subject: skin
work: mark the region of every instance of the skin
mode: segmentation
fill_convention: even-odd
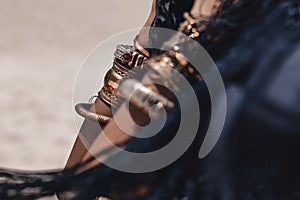
[[[89,121],[85,120],[78,135],[76,139],[70,155],[66,164],[65,168],[69,168],[79,163],[83,162],[90,157],[90,155],[80,136],[80,135],[84,135],[88,134],[97,136],[100,135],[100,128],[96,125]],[[146,22],[141,30],[139,34],[139,42],[142,46],[146,46],[148,42],[148,28],[150,27],[155,16],[155,4],[156,4],[155,0],[154,0],[152,4],[152,7],[151,12]],[[112,116],[112,114],[110,108],[103,102],[98,98],[97,98],[91,110],[96,113],[108,116]],[[120,132],[121,136],[125,133]],[[113,127],[111,124],[109,127]],[[110,138],[113,136],[107,136]],[[116,134],[112,134],[110,135],[114,135]],[[117,132],[116,135],[118,135]]]
[[[220,5],[221,1],[215,0],[201,0],[199,1],[195,1],[193,6],[190,12],[191,15],[195,18],[201,18],[203,16],[210,16],[216,11],[215,7],[216,8]]]

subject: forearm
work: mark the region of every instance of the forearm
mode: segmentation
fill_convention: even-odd
[[[66,167],[70,167],[74,165],[82,162],[90,157],[89,153],[86,146],[88,144],[83,144],[82,137],[87,136],[90,138],[97,138],[101,131],[101,128],[86,120],[83,124],[79,135],[77,138],[70,156],[66,165]],[[190,12],[193,17],[198,19],[205,16],[210,16],[214,14],[220,5],[220,1],[216,0],[211,1],[209,0],[196,0]],[[139,43],[142,45],[147,45],[149,37],[149,29],[148,29],[151,25],[155,17],[156,13],[155,8],[156,4],[155,0],[154,0],[151,11],[149,17],[139,35]],[[97,97],[95,104],[96,109],[90,110],[93,112],[110,117],[111,113],[109,106],[103,102]],[[118,137],[119,134],[124,135],[122,131],[118,134],[117,133],[119,130],[117,126],[111,124],[108,128],[105,129],[108,133],[115,131],[115,135]],[[143,120],[140,116],[140,122],[138,123],[143,123]],[[138,111],[134,113],[138,116]],[[145,118],[144,120],[147,121],[150,119]],[[112,131],[107,131],[107,129],[110,130]],[[113,133],[110,134],[113,135]]]
[[[69,168],[73,166],[82,162],[83,160],[83,156],[87,154],[88,152],[86,145],[83,140],[83,136],[91,135],[96,138],[100,133],[101,131],[100,127],[87,120],[85,120],[77,137],[69,157],[67,162],[66,164],[66,168]],[[155,16],[155,6],[156,2],[157,1],[153,0],[152,7],[150,14],[146,22],[141,30],[139,34],[139,42],[142,46],[147,45],[149,36],[149,27],[150,27]],[[110,107],[100,99],[98,97],[95,102],[93,107],[91,108],[91,112],[96,112],[97,114],[106,116],[110,117],[112,116]]]

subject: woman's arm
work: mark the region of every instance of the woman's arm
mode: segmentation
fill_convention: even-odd
[[[73,166],[82,162],[83,160],[83,156],[89,153],[88,152],[88,151],[85,144],[83,142],[81,136],[84,135],[89,135],[89,138],[96,138],[100,133],[100,129],[99,124],[96,124],[87,120],[85,120],[76,139],[70,155],[66,164],[66,168],[69,168]],[[141,30],[139,34],[139,42],[142,46],[146,46],[148,42],[149,34],[149,29],[148,28],[150,27],[155,16],[155,8],[156,2],[157,1],[153,0],[151,12],[145,24]],[[110,108],[101,100],[98,97],[91,109],[92,112],[96,112],[97,114],[104,115],[110,117],[112,116]]]
[[[90,158],[91,156],[86,147],[83,143],[82,139],[80,135],[84,136],[88,136],[89,138],[93,138],[98,141],[94,144],[99,144],[98,135],[100,138],[103,137],[100,133],[101,131],[99,124],[95,124],[86,120],[85,120],[83,124],[78,137],[77,138],[70,156],[67,162],[66,169],[75,165],[83,162]],[[191,16],[197,19],[215,14],[216,11],[222,2],[218,0],[195,0],[192,8],[190,12]],[[153,1],[151,12],[142,30],[140,31],[138,39],[139,39],[139,43],[143,46],[147,46],[148,42],[149,34],[149,29],[155,17],[156,13],[155,9],[156,5],[156,1],[154,0]],[[117,138],[121,138],[128,140],[128,137],[123,138],[126,134],[122,132],[114,122],[112,122],[104,128],[105,132],[110,139]],[[111,117],[111,112],[109,107],[103,102],[98,98],[97,98],[93,107],[92,106],[92,111],[98,114],[105,115]],[[137,123],[143,123],[143,120],[148,121],[148,117],[136,117],[141,121]],[[143,114],[137,110],[133,112],[138,116]],[[95,160],[93,166],[100,162]],[[91,167],[86,164],[85,169]],[[102,148],[96,147],[100,150]]]

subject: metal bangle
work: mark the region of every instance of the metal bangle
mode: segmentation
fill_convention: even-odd
[[[80,103],[75,106],[75,108],[76,112],[81,116],[89,120],[94,121],[105,124],[108,123],[111,118],[107,116],[94,113],[89,110],[93,104],[85,103]]]
[[[113,92],[109,91],[109,89],[108,88],[104,86],[98,93],[98,98],[102,100],[103,102],[109,106],[116,108],[117,107],[122,103],[122,99],[119,97],[115,95],[114,94]]]
[[[118,92],[119,88],[119,82],[122,80],[133,77],[133,76],[138,75],[131,69],[136,68],[142,68],[144,63],[147,58],[143,55],[137,51],[135,51],[133,46],[127,45],[118,45],[114,54],[115,57],[112,68],[106,73],[104,81],[104,86],[98,93],[98,97],[104,102],[108,105],[113,107],[117,107],[122,103],[122,98]]]
[[[146,56],[135,50],[133,46],[129,45],[118,45],[115,52],[114,51],[115,61],[118,61],[123,64],[122,65],[128,69],[137,68],[137,67],[141,68],[144,62],[147,58]]]
[[[127,79],[123,81],[122,81],[120,85],[120,92],[123,98],[124,98],[135,106],[139,108],[143,109],[143,111],[147,112],[151,109],[154,109],[154,111],[157,111],[162,108],[171,109],[174,105],[174,103],[163,96],[155,92],[150,88],[145,86],[138,81],[134,79]]]

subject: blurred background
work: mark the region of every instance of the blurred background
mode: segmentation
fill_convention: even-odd
[[[82,1],[78,0],[0,0],[0,115],[0,167],[34,170],[59,168],[63,168],[77,134],[73,119],[72,94],[76,74],[81,64],[90,52],[96,45],[110,36],[129,29],[142,27],[150,11],[151,0],[132,0],[128,1],[118,0],[111,1],[97,0]]]

